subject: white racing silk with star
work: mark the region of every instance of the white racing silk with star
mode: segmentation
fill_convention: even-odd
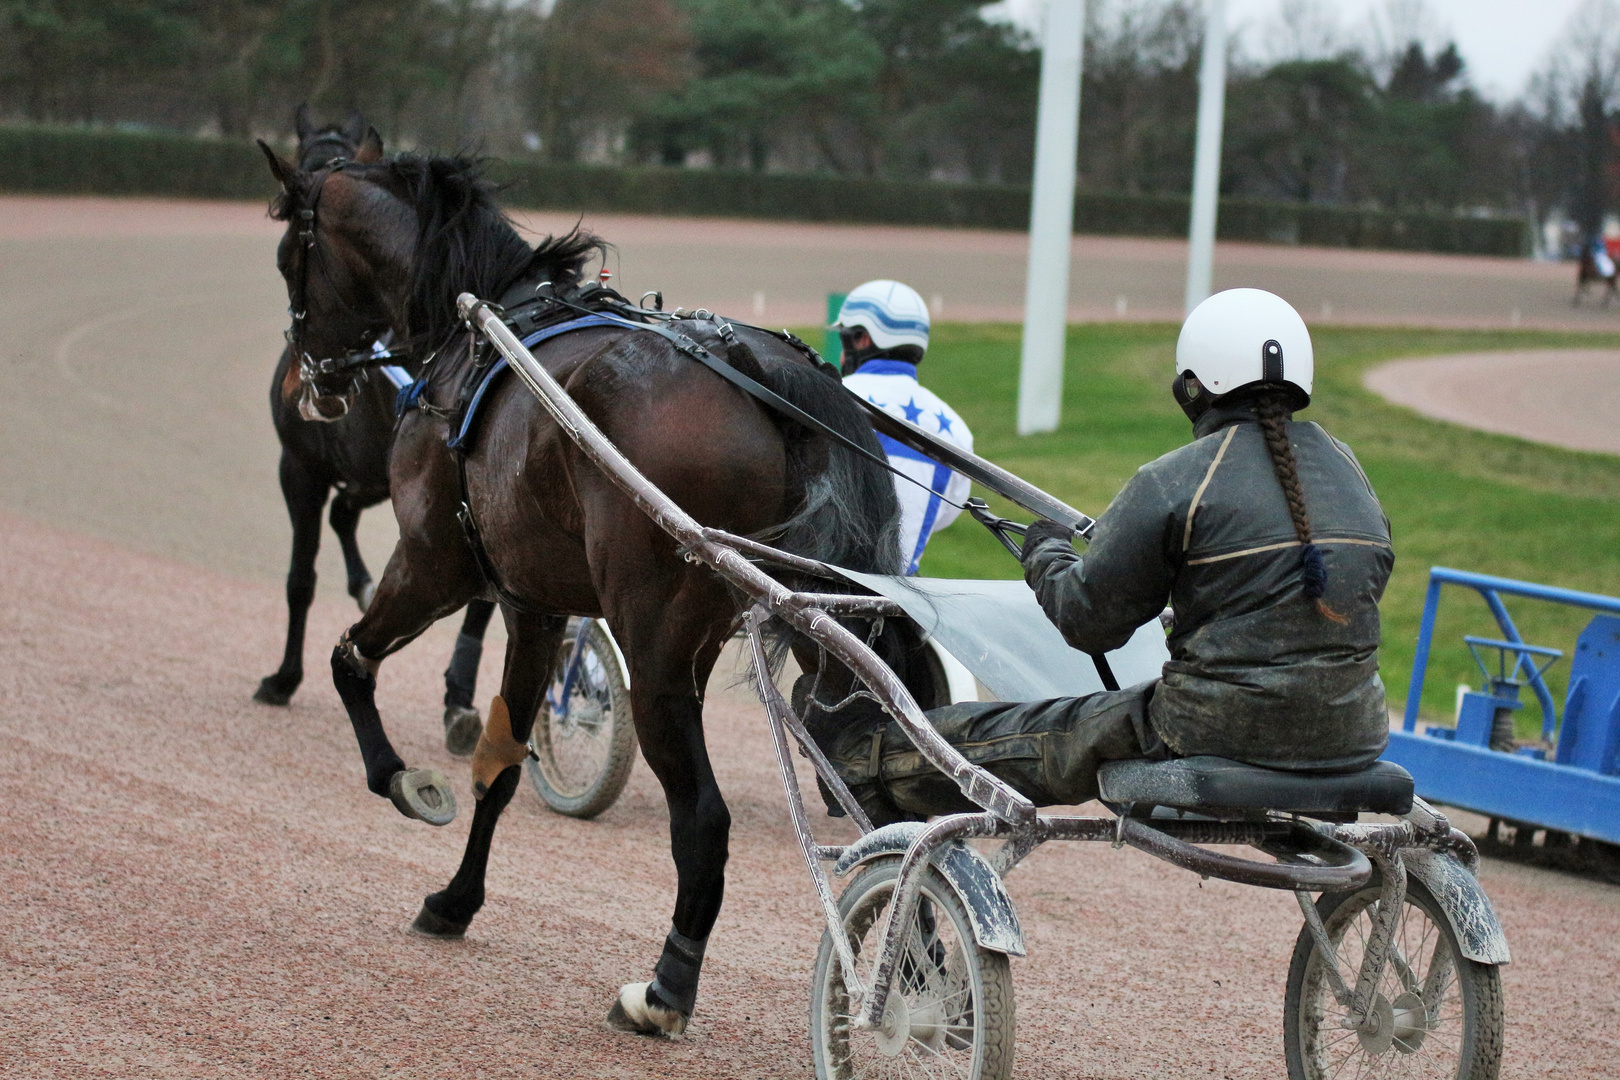
[[[903,573],[914,576],[929,538],[954,520],[961,511],[951,503],[960,503],[970,494],[970,480],[888,437],[879,435],[891,466],[920,482],[922,486],[894,477],[901,514],[900,538]],[[917,382],[916,365],[893,359],[873,359],[842,381],[847,387],[897,418],[905,419],[971,452],[973,438],[966,424],[949,405]]]

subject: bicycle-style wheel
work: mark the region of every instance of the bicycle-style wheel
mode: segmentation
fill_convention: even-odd
[[[1408,1077],[1438,1080],[1497,1080],[1503,1044],[1503,1001],[1498,967],[1464,959],[1449,922],[1423,883],[1409,876],[1403,911],[1393,937],[1393,946],[1373,1003],[1375,1024],[1356,1030],[1341,1025],[1347,1011],[1334,999],[1323,958],[1307,928],[1301,930],[1290,967],[1285,1000],[1285,1045],[1289,1080],[1327,1080],[1334,1077]],[[1340,973],[1353,990],[1375,914],[1380,890],[1376,880],[1357,892],[1324,895],[1318,903],[1329,938],[1337,948]]]
[[[527,773],[538,796],[557,813],[591,819],[615,803],[630,775],[637,748],[625,675],[601,620],[573,620],[560,648],[552,681],[535,721],[529,744],[535,756],[527,761]]]
[[[977,946],[963,905],[944,878],[930,866],[923,875],[920,900],[894,980],[882,1026],[876,1030],[855,1029],[850,998],[831,935],[823,934],[813,978],[810,1015],[813,1056],[817,1080],[858,1080],[950,1077],[965,1080],[1007,1080],[1013,1068],[1015,1011],[1008,957]],[[854,947],[861,976],[868,981],[882,943],[879,937],[899,872],[899,857],[872,862],[844,890],[838,907]]]

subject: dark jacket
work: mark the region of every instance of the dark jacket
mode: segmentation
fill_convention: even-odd
[[[1140,468],[1102,516],[1084,558],[1063,541],[1045,540],[1028,552],[1024,572],[1048,616],[1075,648],[1092,653],[1117,648],[1169,603],[1176,614],[1162,680],[1151,701],[1150,722],[1172,750],[1181,755],[1211,754],[1278,769],[1351,770],[1373,762],[1387,743],[1387,706],[1377,663],[1380,629],[1378,604],[1394,562],[1388,521],[1354,454],[1315,423],[1290,421],[1287,426],[1316,543],[1329,571],[1325,601],[1348,620],[1342,624],[1325,617],[1301,592],[1301,549],[1252,404],[1210,409],[1198,422],[1195,441]]]

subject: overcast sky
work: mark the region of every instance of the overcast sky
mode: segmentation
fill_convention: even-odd
[[[1455,39],[1474,85],[1493,100],[1504,101],[1519,97],[1532,73],[1542,67],[1556,37],[1583,0],[1426,0],[1418,6],[1424,9],[1425,39],[1436,45]],[[1227,0],[1229,32],[1240,35],[1244,53],[1256,57],[1272,56],[1280,47],[1284,36],[1279,17],[1283,0]],[[1339,32],[1353,40],[1365,39],[1374,18],[1388,26],[1389,0],[1322,0],[1316,7],[1331,21],[1336,14]],[[1007,0],[1002,5],[1015,20],[1027,26],[1037,22],[1046,0]],[[1412,0],[1397,0],[1396,8],[1413,8]]]

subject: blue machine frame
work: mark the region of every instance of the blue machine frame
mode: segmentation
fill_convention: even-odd
[[[1402,729],[1392,732],[1384,758],[1408,768],[1422,797],[1495,817],[1620,844],[1620,599],[1435,566],[1430,575]],[[1500,597],[1517,596],[1589,609],[1599,613],[1579,636],[1561,730],[1553,698],[1533,660],[1526,665],[1526,681],[1541,706],[1543,739],[1550,743],[1559,735],[1553,762],[1529,754],[1494,751],[1488,748],[1489,718],[1496,708],[1518,708],[1517,700],[1492,693],[1466,695],[1457,731],[1431,728],[1428,733],[1418,731],[1418,713],[1442,585],[1469,587],[1480,594],[1496,619],[1505,641],[1470,640],[1471,645],[1498,647],[1518,654],[1512,674],[1533,655],[1547,656],[1555,651],[1525,644]]]

